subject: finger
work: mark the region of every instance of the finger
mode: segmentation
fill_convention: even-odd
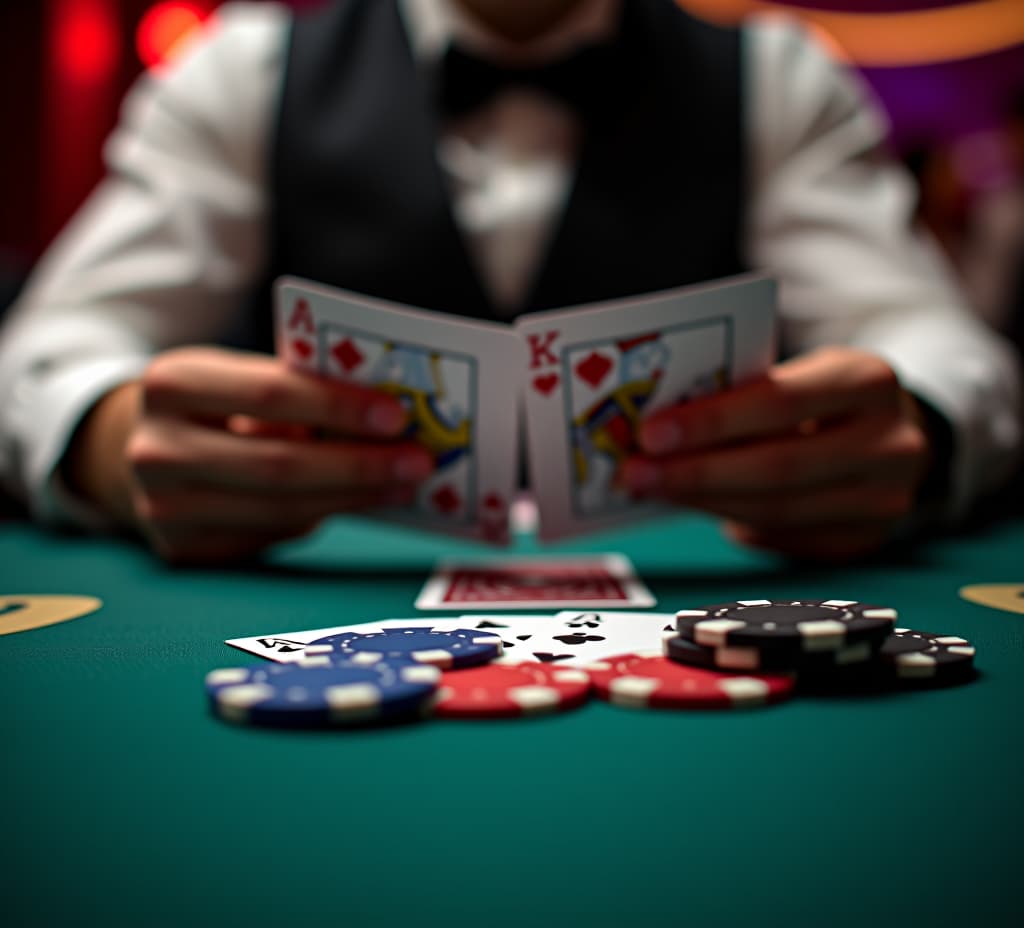
[[[875,416],[842,422],[814,434],[777,437],[753,443],[693,452],[662,458],[636,457],[626,460],[622,474],[624,485],[636,493],[662,495],[744,492],[753,493],[822,486],[881,475],[891,483],[917,483],[927,455],[927,438],[915,423],[888,416]]]
[[[875,482],[859,482],[809,490],[752,494],[691,494],[674,497],[673,502],[756,527],[763,526],[781,529],[835,525],[839,523],[857,526],[870,526],[876,523],[891,523],[908,515],[914,503],[914,492],[906,485]]]
[[[877,551],[891,539],[896,523],[889,525],[880,523],[876,525],[838,526],[808,534],[782,529],[760,529],[738,523],[728,522],[723,525],[723,532],[735,542],[748,547],[771,551],[798,559],[819,562],[844,562],[867,556]]]
[[[243,536],[236,532],[212,532],[208,529],[200,536],[194,532],[179,536],[158,536],[150,539],[151,546],[162,559],[175,566],[234,563],[252,560],[273,545],[302,538],[316,529],[316,525],[308,525],[289,533],[270,532],[247,533]]]
[[[139,481],[148,486],[200,484],[277,492],[329,491],[420,482],[433,471],[433,459],[423,447],[412,442],[380,443],[341,441],[299,442],[263,437],[240,437],[225,431],[177,421],[149,420],[130,440],[125,453]]]
[[[232,415],[225,420],[224,425],[228,431],[241,436],[272,437],[290,439],[296,441],[307,441],[316,439],[316,430],[309,426],[278,422],[272,422],[242,415]]]
[[[185,529],[232,527],[290,531],[305,525],[315,523],[332,514],[411,504],[416,498],[416,489],[410,486],[393,489],[361,489],[337,492],[318,492],[288,495],[280,495],[199,486],[142,494],[136,499],[135,506],[139,519],[163,529],[178,527]]]
[[[895,373],[882,359],[868,353],[846,348],[825,348],[777,365],[766,376],[714,395],[670,407],[654,414],[641,423],[638,437],[642,449],[651,455],[663,455],[682,450],[707,447],[779,433],[792,432],[808,421],[837,419],[855,412],[898,408],[901,391]]]
[[[273,545],[300,538],[315,530],[317,525],[313,524],[280,531],[249,531],[241,533],[236,530],[217,531],[206,528],[199,530],[194,528],[147,532],[148,541],[155,552],[167,563],[177,566],[237,563],[251,560]]]
[[[280,360],[259,355],[213,349],[193,348],[165,353],[151,363],[142,378],[144,404],[148,412],[164,415],[224,418],[239,414],[267,421],[289,423],[327,429],[354,436],[394,437],[407,425],[407,413],[397,399],[363,385],[330,380],[290,369]]]

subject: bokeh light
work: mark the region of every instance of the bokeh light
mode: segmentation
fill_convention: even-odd
[[[80,85],[95,85],[110,81],[117,67],[120,54],[120,28],[110,0],[62,0],[56,6],[54,18],[55,26],[52,36],[54,66],[59,76],[72,83]]]
[[[208,5],[192,2],[158,2],[148,9],[141,19],[136,31],[136,49],[140,59],[147,68],[157,67],[170,61],[184,49],[190,39],[196,35],[210,11]]]

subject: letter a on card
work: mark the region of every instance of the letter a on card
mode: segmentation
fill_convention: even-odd
[[[299,297],[294,300],[291,309],[288,313],[283,332],[280,338],[278,353],[291,363],[299,367],[315,370],[317,365],[316,350],[316,323],[308,300],[303,297]]]

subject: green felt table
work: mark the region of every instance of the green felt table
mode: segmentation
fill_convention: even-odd
[[[339,520],[308,541],[282,549],[261,570],[171,570],[128,542],[52,536],[20,522],[0,526],[0,592],[77,593],[102,597],[103,610],[66,624],[0,637],[1,922],[11,925],[697,925],[1019,925],[1024,831],[1024,617],[968,603],[956,595],[963,583],[1024,581],[1024,522],[1007,521],[969,536],[939,538],[888,562],[845,568],[797,568],[729,546],[708,520],[680,518],[574,543],[557,550],[615,550],[628,554],[665,609],[749,597],[840,597],[896,605],[904,625],[966,636],[978,646],[979,681],[955,689],[869,697],[804,697],[779,706],[740,712],[641,712],[594,702],[575,712],[529,720],[425,723],[376,731],[287,733],[232,726],[210,717],[201,681],[208,669],[247,660],[223,639],[413,615],[413,601],[436,556],[480,552],[478,548],[387,527]]]

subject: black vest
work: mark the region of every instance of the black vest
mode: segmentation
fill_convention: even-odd
[[[479,318],[499,318],[457,228],[436,155],[439,127],[428,79],[414,60],[395,0],[343,0],[294,19],[272,156],[271,278],[290,274],[409,305]],[[618,40],[626,64],[617,82],[622,93],[586,120],[578,169],[568,203],[520,312],[527,312],[627,296],[725,276],[744,270],[740,249],[746,166],[744,146],[740,33],[716,28],[688,16],[671,0],[624,0]],[[261,308],[261,348],[270,349],[269,311]]]

